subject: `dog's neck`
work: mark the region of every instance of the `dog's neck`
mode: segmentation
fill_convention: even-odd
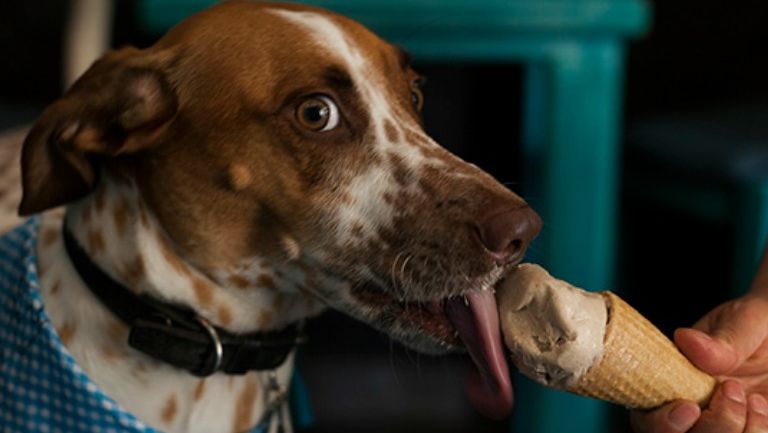
[[[209,269],[191,263],[180,256],[132,184],[106,178],[92,195],[67,208],[67,224],[75,238],[98,266],[118,282],[133,291],[190,307],[211,322],[231,331],[242,332],[275,329],[321,311],[322,305],[300,289],[303,277],[291,272],[292,266],[279,267],[267,259],[251,258],[230,269]],[[69,261],[60,259],[66,255],[61,237],[61,214],[53,213],[44,215],[38,247],[42,289],[47,310],[65,345],[88,375],[122,406],[149,425],[168,432],[246,431],[259,421],[272,397],[267,386],[267,373],[261,372],[238,376],[219,374],[201,379],[141,354],[127,346],[127,326],[99,303],[77,276]],[[288,384],[292,365],[290,357],[277,371],[280,384]]]
[[[135,186],[128,182],[118,182],[105,177],[102,186],[86,199],[67,208],[67,223],[74,236],[98,266],[116,280],[137,293],[147,294],[158,299],[187,306],[213,323],[235,332],[247,332],[279,328],[320,311],[321,307],[312,296],[303,291],[302,276],[292,272],[290,264],[276,262],[264,257],[246,257],[239,263],[216,267],[192,263],[181,256],[175,246],[141,198]]]

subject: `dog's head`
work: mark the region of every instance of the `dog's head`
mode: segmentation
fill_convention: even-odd
[[[424,133],[420,119],[422,100],[419,75],[410,68],[406,55],[353,21],[312,7],[231,1],[194,16],[173,29],[153,47],[143,50],[128,48],[108,54],[94,64],[62,98],[47,109],[26,140],[23,159],[25,193],[20,213],[28,214],[83,198],[93,189],[101,172],[131,177],[159,222],[186,259],[205,267],[229,266],[258,255],[312,273],[330,274],[339,285],[306,280],[307,289],[328,304],[361,319],[422,350],[438,353],[458,344],[454,329],[443,313],[444,300],[491,289],[507,267],[519,260],[541,224],[525,202],[483,171],[446,151]]]

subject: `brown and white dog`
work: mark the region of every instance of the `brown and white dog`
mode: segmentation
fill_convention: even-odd
[[[278,329],[331,307],[342,311],[425,353],[439,354],[468,348],[483,376],[469,389],[473,400],[489,414],[502,415],[512,406],[512,393],[498,335],[491,289],[509,266],[519,261],[540,227],[539,217],[519,198],[480,169],[457,158],[430,139],[422,129],[420,81],[403,52],[349,19],[310,6],[234,1],[218,5],[179,24],[151,48],[114,50],[95,63],[62,98],[47,108],[28,135],[23,148],[23,199],[19,211],[26,216],[66,205],[68,228],[102,270],[135,292],[187,306],[217,326],[235,332]],[[217,374],[202,379],[134,351],[126,344],[127,326],[107,310],[83,284],[67,258],[61,238],[61,212],[44,212],[38,254],[45,308],[69,351],[98,386],[147,424],[167,432],[243,432],[259,422],[269,401],[266,372],[253,372],[240,376]],[[278,369],[278,381],[286,384],[293,369],[291,359]]]

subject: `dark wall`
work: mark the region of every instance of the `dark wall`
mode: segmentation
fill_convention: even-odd
[[[35,0],[31,1],[0,1],[0,56],[2,63],[0,70],[0,101],[17,101],[21,103],[32,101],[50,100],[60,92],[60,75],[62,59],[61,46],[66,10],[66,2],[58,0]]]
[[[727,103],[736,100],[766,100],[768,96],[768,3],[760,0],[664,0],[652,2],[655,10],[653,28],[649,35],[632,44],[629,58],[627,86],[627,111],[630,116],[674,109],[690,108],[705,104]]]

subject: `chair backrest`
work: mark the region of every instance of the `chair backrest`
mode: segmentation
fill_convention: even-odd
[[[650,10],[645,0],[557,0],[544,2],[535,0],[303,0],[303,2],[326,8],[358,20],[388,40],[406,47],[422,60],[502,60],[517,56],[518,51],[510,51],[508,42],[549,35],[582,37],[586,34],[613,37],[638,35],[646,31],[650,21]],[[139,0],[137,4],[137,21],[143,30],[151,34],[162,34],[169,28],[191,14],[215,3],[215,0]],[[447,41],[443,45],[436,41]]]

